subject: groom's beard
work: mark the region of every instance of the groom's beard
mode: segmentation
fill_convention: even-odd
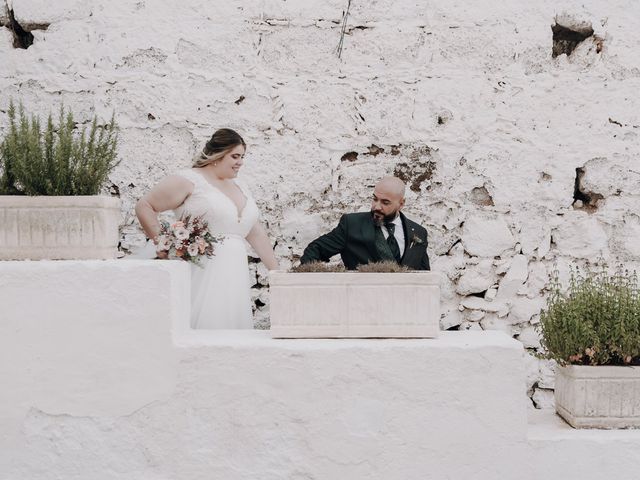
[[[395,211],[387,215],[385,215],[380,211],[371,210],[372,219],[375,225],[379,227],[385,224],[393,221],[397,216],[398,210]]]

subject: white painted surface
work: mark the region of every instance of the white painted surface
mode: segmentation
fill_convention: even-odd
[[[46,31],[34,30],[35,42],[28,50],[13,50],[9,30],[0,27],[0,109],[5,112],[10,98],[23,101],[28,111],[56,114],[61,101],[75,110],[80,123],[95,113],[105,121],[114,110],[121,128],[120,164],[109,178],[121,194],[121,245],[128,251],[145,240],[133,215],[133,205],[159,178],[186,166],[214,129],[227,125],[242,132],[249,146],[242,174],[254,193],[284,269],[290,265],[310,240],[334,227],[342,213],[367,209],[374,180],[398,170],[408,171],[406,214],[428,228],[432,266],[447,274],[443,281],[442,326],[481,328],[480,319],[468,319],[457,310],[463,299],[485,285],[463,274],[483,260],[502,262],[520,254],[551,272],[553,267],[595,260],[601,253],[610,263],[617,257],[629,268],[640,268],[638,197],[640,189],[640,98],[632,93],[640,90],[640,2],[542,0],[531,2],[369,0],[352,2],[341,61],[335,56],[346,0],[208,2],[204,0],[165,1],[83,0],[13,0],[13,7],[20,23],[52,23]],[[602,52],[596,53],[594,38],[586,41],[570,56],[552,57],[552,24],[558,15],[589,23],[604,41]],[[572,209],[576,168],[584,168],[583,190],[604,196],[592,214]],[[269,304],[256,308],[255,324],[267,328]],[[267,277],[252,265],[258,290],[267,290]],[[517,312],[511,334],[517,334],[524,321]],[[355,161],[340,161],[347,151],[359,154]],[[6,130],[7,116],[1,115],[0,134]],[[504,299],[511,306],[523,295]]]
[[[271,333],[274,338],[339,338],[348,337],[373,338],[377,337],[432,338],[438,336],[440,315],[439,303],[440,297],[440,275],[430,272],[382,273],[344,272],[340,273],[290,273],[273,271],[270,275],[270,313]]]
[[[438,339],[272,339],[267,331],[192,331],[179,326],[188,324],[189,272],[183,262],[121,260],[84,262],[0,262],[0,356],[0,479],[99,479],[279,479],[283,478],[416,479],[470,478],[481,480],[501,478],[538,479],[541,472],[550,478],[596,478],[586,465],[611,478],[629,478],[636,473],[640,439],[637,432],[590,432],[578,437],[547,418],[532,429],[527,420],[522,344],[499,332],[443,332]],[[611,452],[612,457],[597,461],[601,452]]]
[[[573,429],[551,410],[546,410],[529,410],[528,440],[529,448],[528,460],[523,478],[540,479],[560,479],[599,480],[603,478],[618,478],[628,480],[635,480],[640,462],[640,430],[613,430]]]

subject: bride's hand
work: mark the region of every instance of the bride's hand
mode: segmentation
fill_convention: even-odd
[[[166,251],[157,251],[156,254],[156,258],[159,259],[167,259],[168,257],[168,252]]]

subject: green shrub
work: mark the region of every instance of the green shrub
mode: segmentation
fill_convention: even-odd
[[[556,272],[552,284],[552,290],[545,309],[541,312],[541,321],[539,327],[542,337],[542,346],[546,349],[545,357],[555,359],[559,364],[606,365],[640,365],[640,298],[636,272],[619,271],[613,275],[609,275],[604,268],[596,272],[590,270],[585,276],[573,271],[567,293],[562,295]]]
[[[50,114],[48,118],[46,128],[42,131],[39,118],[34,115],[29,119],[21,104],[18,113],[12,102],[8,110],[9,128],[0,146],[0,194],[13,195],[96,195],[105,183],[110,172],[118,163],[116,156],[118,130],[113,115],[109,124],[99,127],[95,116],[88,131],[85,126],[80,133],[76,132],[72,111],[65,112],[61,106],[58,124],[54,124]]]

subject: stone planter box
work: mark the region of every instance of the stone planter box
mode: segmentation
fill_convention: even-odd
[[[270,272],[270,309],[271,333],[273,338],[328,338],[355,337],[359,338],[400,337],[414,338],[437,337],[439,330],[440,310],[439,306],[440,286],[440,275],[430,272],[384,273],[361,273],[353,272],[331,273],[298,273]]]
[[[581,366],[571,365],[557,368],[555,386],[555,401],[557,413],[575,428],[597,428],[606,429],[640,427],[640,367],[606,366]]]
[[[0,196],[0,260],[81,259],[104,259],[115,258],[119,239],[120,203],[118,198],[103,196]]]

